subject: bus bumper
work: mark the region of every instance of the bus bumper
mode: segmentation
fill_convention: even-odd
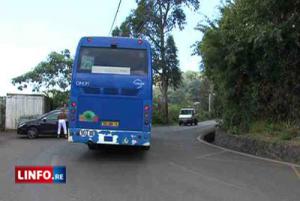
[[[88,129],[74,128],[70,128],[69,131],[68,140],[69,142],[80,143],[92,143],[97,144],[118,145],[122,145],[143,146],[150,146],[151,132],[136,131],[132,131],[110,130],[106,130]]]

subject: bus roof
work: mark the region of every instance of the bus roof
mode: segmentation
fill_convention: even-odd
[[[150,48],[150,44],[146,41],[147,40],[134,38],[122,37],[101,37],[89,36],[85,36],[87,37],[83,37],[80,39],[79,46],[98,47],[110,47],[115,46],[116,48],[120,47],[121,48],[127,48],[142,49],[146,49]]]

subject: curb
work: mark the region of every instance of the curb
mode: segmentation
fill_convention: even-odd
[[[220,149],[224,151],[232,153],[237,154],[248,157],[256,159],[263,160],[269,162],[270,162],[287,166],[294,168],[300,168],[300,165],[298,164],[287,162],[277,160],[254,155],[246,153],[233,150],[216,145],[205,141],[205,140],[202,139],[209,134],[213,133],[212,132],[208,132],[208,133],[198,136],[197,139],[200,143],[210,146],[215,148]]]

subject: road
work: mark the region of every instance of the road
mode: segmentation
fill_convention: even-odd
[[[188,201],[192,200],[200,201],[300,201],[300,184],[299,169],[282,164],[270,162],[241,155],[206,145],[198,141],[197,137],[213,127],[214,121],[201,122],[197,127],[180,127],[176,126],[158,127],[153,128],[152,145],[151,150],[147,152],[130,149],[114,149],[89,151],[86,145],[78,144],[70,144],[66,140],[46,137],[32,140],[20,137],[13,133],[0,134],[0,201],[41,201],[74,200],[87,201],[91,200],[104,201],[115,201],[119,200],[142,201]],[[67,167],[67,184],[14,184],[14,169],[15,165],[62,165]]]

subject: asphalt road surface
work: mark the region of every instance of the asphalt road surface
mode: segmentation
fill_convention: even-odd
[[[171,126],[167,127],[157,127],[153,129],[151,150],[147,152],[133,149],[112,149],[89,151],[86,145],[80,144],[70,144],[66,140],[46,137],[33,140],[22,138],[13,133],[0,133],[0,201],[43,201],[74,200],[87,201],[91,200],[104,201],[161,201],[178,201],[188,201],[192,200],[201,201],[300,201],[300,170],[294,167],[244,156],[206,145],[198,141],[197,137],[213,127],[215,122],[209,121],[200,123],[197,127],[192,126],[188,127]],[[67,167],[67,184],[15,184],[14,177],[14,169],[15,165],[62,165]]]

